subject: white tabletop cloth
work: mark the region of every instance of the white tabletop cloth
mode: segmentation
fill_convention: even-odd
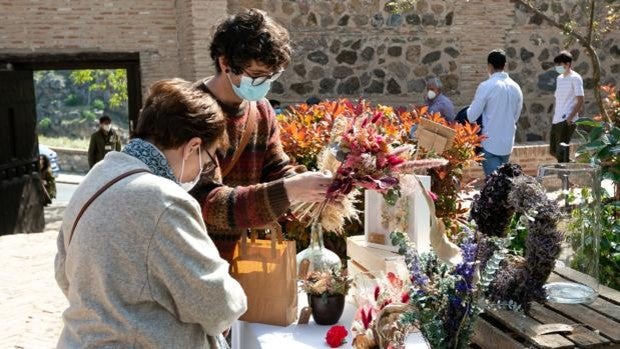
[[[305,325],[297,325],[296,323],[286,327],[283,327],[237,321],[232,328],[232,349],[251,349],[274,348],[299,349],[326,348],[330,348],[325,341],[325,335],[331,326],[323,326],[315,324],[311,316],[310,322]],[[350,327],[357,308],[347,299],[343,314],[338,324],[346,327],[349,332],[346,342],[341,348],[351,348],[352,339]],[[427,345],[418,331],[409,335],[407,341],[406,348],[411,349],[427,349]],[[299,304],[298,311],[307,305],[307,298],[305,294],[299,294]]]

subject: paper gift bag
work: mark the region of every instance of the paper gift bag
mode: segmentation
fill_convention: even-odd
[[[256,239],[252,233],[252,239],[248,241],[247,232],[243,234],[235,249],[231,263],[231,274],[242,286],[247,296],[248,310],[240,319],[248,322],[282,326],[288,326],[296,320],[297,312],[296,250],[294,241],[287,241],[283,240],[281,229],[278,225],[275,229],[271,229],[271,240]]]

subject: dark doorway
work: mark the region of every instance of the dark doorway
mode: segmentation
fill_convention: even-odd
[[[41,231],[44,226],[41,181],[39,176],[37,156],[38,154],[36,136],[36,116],[32,75],[30,71],[6,71],[0,71],[0,141],[2,145],[0,149],[0,235]]]
[[[36,70],[67,70],[90,69],[125,69],[127,72],[127,82],[128,112],[130,132],[133,132],[133,127],[135,127],[141,106],[141,79],[139,57],[139,53],[77,53],[75,54],[32,54],[22,55],[0,54],[0,68],[7,63],[12,65],[13,70],[27,70],[32,72]]]
[[[44,226],[40,182],[38,170],[38,149],[36,127],[35,97],[33,83],[33,70],[115,69],[125,69],[127,73],[128,122],[130,133],[133,133],[141,105],[141,79],[138,53],[77,53],[73,54],[0,54],[0,235],[42,231]]]

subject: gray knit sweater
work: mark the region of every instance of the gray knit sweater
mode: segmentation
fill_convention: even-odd
[[[116,183],[95,200],[82,216],[69,246],[68,236],[76,216],[83,205],[99,188],[120,174],[138,168],[148,168],[140,160],[123,153],[111,152],[91,170],[74,194],[65,212],[61,231],[58,237],[58,252],[55,263],[57,282],[69,301],[69,308],[63,313],[64,327],[58,344],[58,348],[219,348],[217,337],[247,310],[246,297],[241,286],[228,274],[228,264],[220,258],[218,252],[206,232],[198,203],[174,182],[150,173],[135,174]]]

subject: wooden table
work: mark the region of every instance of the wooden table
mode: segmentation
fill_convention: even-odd
[[[601,285],[599,291],[599,296],[592,304],[586,305],[557,304],[551,303],[543,304],[533,303],[530,310],[525,314],[508,311],[486,311],[477,322],[472,340],[472,347],[478,347],[483,349],[544,348],[612,348],[620,349],[620,292]],[[564,268],[557,268],[550,277],[548,281],[579,280],[582,275],[572,269]],[[563,325],[569,325],[573,328],[572,332],[547,332],[559,329],[562,330]]]
[[[546,304],[533,303],[530,311],[525,314],[508,311],[485,311],[477,322],[472,340],[472,347],[486,349],[541,348],[611,348],[620,349],[620,292],[601,285],[599,291],[599,297],[590,305]],[[398,256],[392,252],[373,248],[366,243],[364,236],[354,236],[347,239],[347,251],[350,258],[348,265],[350,274],[373,271],[387,271],[390,266],[385,262]],[[583,275],[571,269],[558,267],[550,276],[549,281],[573,280],[578,281]],[[572,332],[548,332],[555,330],[567,329],[567,325],[572,326]]]

